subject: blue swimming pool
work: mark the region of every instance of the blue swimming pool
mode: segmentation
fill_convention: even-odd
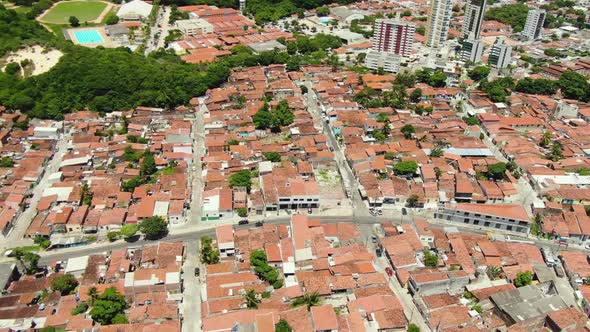
[[[320,19],[319,17],[319,22],[323,24],[329,24],[331,20],[330,18],[326,17],[321,17]]]
[[[98,31],[96,30],[85,30],[81,31],[75,31],[74,34],[79,44],[99,43],[103,43],[104,41],[102,37]]]

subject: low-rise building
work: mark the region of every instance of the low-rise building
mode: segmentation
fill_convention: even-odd
[[[527,234],[530,228],[530,222],[526,211],[523,206],[518,205],[496,204],[490,204],[484,205],[478,204],[454,203],[446,206],[440,209],[434,214],[435,218],[448,221],[470,225],[488,228]]]
[[[179,20],[175,22],[175,27],[179,30],[185,35],[190,36],[207,34],[213,32],[213,27],[210,23],[205,20],[197,18],[192,18],[194,19]]]

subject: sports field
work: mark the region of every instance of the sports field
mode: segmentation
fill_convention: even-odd
[[[107,3],[98,1],[86,0],[88,1],[68,1],[60,2],[50,9],[46,14],[42,16],[41,20],[49,23],[64,24],[68,24],[69,16],[76,16],[81,24],[92,21],[98,18],[107,6]]]

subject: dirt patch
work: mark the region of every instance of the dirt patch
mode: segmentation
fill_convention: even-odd
[[[6,65],[12,62],[22,63],[24,61],[28,60],[29,64],[22,69],[21,74],[24,76],[32,76],[41,74],[46,72],[56,65],[63,54],[61,51],[53,49],[46,49],[36,44],[35,46],[24,48],[10,54],[1,60],[2,71]]]

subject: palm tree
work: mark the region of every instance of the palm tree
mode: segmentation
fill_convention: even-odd
[[[87,295],[89,296],[90,300],[90,304],[93,304],[94,300],[98,297],[98,292],[96,287],[91,287],[88,291]]]
[[[319,293],[315,292],[311,293],[308,293],[297,299],[292,303],[293,307],[296,307],[302,305],[306,305],[308,312],[312,306],[316,306],[320,304],[321,300]]]
[[[257,297],[256,291],[252,289],[248,289],[244,295],[244,298],[246,302],[247,307],[249,308],[253,308],[253,309],[257,308],[260,301]]]
[[[500,278],[501,272],[502,272],[499,266],[490,266],[487,268],[487,272],[489,276],[492,280],[496,280],[496,279]]]

